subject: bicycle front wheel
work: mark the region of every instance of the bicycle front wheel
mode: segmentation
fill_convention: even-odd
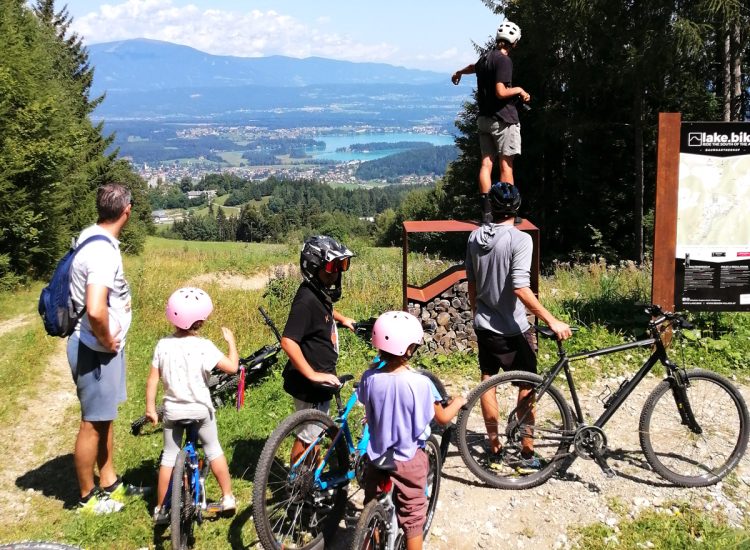
[[[386,514],[386,510],[378,500],[374,499],[365,506],[356,526],[354,536],[350,548],[352,550],[386,550],[388,547],[388,531],[391,520]]]
[[[700,369],[686,371],[687,382],[686,387],[687,402],[683,408],[689,407],[697,424],[697,429],[691,429],[683,419],[679,409],[682,404],[673,390],[674,380],[668,379],[661,382],[652,392],[645,403],[640,417],[639,432],[641,446],[647,460],[652,467],[660,476],[677,485],[687,487],[700,487],[714,484],[726,476],[737,464],[745,452],[748,442],[749,423],[747,406],[742,396],[729,380],[715,373]]]
[[[333,441],[339,430],[333,420],[323,412],[312,409],[296,412],[283,421],[274,431],[265,444],[257,466],[253,490],[253,518],[260,543],[267,549],[321,549],[336,530],[343,515],[347,499],[349,460],[348,445],[342,436],[334,446]],[[326,464],[317,479],[315,472],[324,459]],[[325,490],[321,490],[321,482],[330,484]],[[291,463],[294,452],[295,464]]]
[[[191,469],[186,451],[182,449],[178,454],[172,475],[171,488],[171,534],[172,548],[176,550],[187,550],[192,543],[193,531],[193,524],[195,512],[193,486],[191,479]]]
[[[538,375],[521,371],[510,371],[487,379],[470,393],[458,419],[458,446],[463,460],[470,471],[483,481],[493,487],[508,489],[527,489],[541,484],[551,477],[563,464],[562,458],[567,457],[574,422],[569,408],[561,392],[551,385],[543,395],[538,396],[538,389],[544,380]],[[525,456],[532,448],[534,453],[531,457]]]
[[[428,470],[426,492],[428,503],[426,515],[426,519],[423,530],[425,541],[436,511],[440,486],[442,467],[442,463],[440,446],[434,434],[427,441],[424,449],[428,459]]]

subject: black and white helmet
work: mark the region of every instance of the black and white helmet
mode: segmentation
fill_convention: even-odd
[[[516,215],[521,205],[521,196],[516,186],[506,182],[498,182],[492,185],[489,194],[489,199],[493,215],[496,219],[503,217],[508,218]]]
[[[513,46],[521,37],[521,30],[519,26],[509,21],[504,21],[499,27],[496,34],[496,41],[504,41]]]
[[[355,255],[346,246],[329,236],[317,235],[307,239],[303,246],[300,257],[300,267],[303,278],[317,290],[322,293],[324,299],[331,302],[337,301],[341,296],[341,272],[348,270],[350,259]],[[338,275],[334,285],[326,285],[319,279],[318,272],[322,268],[329,273],[334,273]]]

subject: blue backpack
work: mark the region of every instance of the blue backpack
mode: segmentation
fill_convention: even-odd
[[[38,311],[43,321],[45,329],[48,335],[53,336],[66,337],[73,333],[78,322],[85,312],[85,304],[81,311],[77,312],[71,297],[70,288],[72,263],[76,255],[86,244],[98,240],[105,240],[111,242],[105,235],[93,235],[68,251],[58,263],[48,285],[42,289],[39,300]]]

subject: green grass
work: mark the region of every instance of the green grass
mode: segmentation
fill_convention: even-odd
[[[689,549],[737,549],[750,548],[750,524],[741,529],[727,527],[725,519],[721,515],[708,513],[693,509],[687,504],[675,504],[666,511],[648,511],[642,513],[634,519],[619,522],[617,532],[612,528],[600,523],[574,529],[578,536],[579,547],[589,550],[621,550],[637,548],[652,548],[658,550]]]
[[[144,412],[144,385],[156,342],[171,331],[164,315],[165,301],[173,290],[208,272],[250,276],[276,265],[298,262],[299,244],[282,245],[186,242],[151,237],[142,256],[125,258],[125,270],[132,289],[134,318],[126,349],[128,365],[128,400],[122,405],[115,426],[115,468],[133,482],[154,485],[161,444],[161,432],[135,438],[129,433],[129,423]],[[541,283],[541,299],[554,314],[582,327],[568,347],[574,351],[619,343],[631,339],[647,320],[633,304],[646,299],[650,273],[625,267],[594,266],[560,267]],[[0,542],[23,539],[53,539],[79,544],[88,549],[126,549],[150,547],[155,543],[149,513],[153,501],[133,500],[123,513],[110,518],[82,518],[71,509],[75,501],[63,496],[76,489],[71,456],[73,431],[62,438],[71,444],[44,467],[60,472],[61,486],[30,495],[31,511],[21,524],[13,521],[0,523]],[[280,373],[284,358],[265,383],[249,389],[245,407],[239,411],[229,406],[218,411],[219,431],[240,506],[237,518],[206,523],[198,530],[196,548],[246,547],[256,540],[249,509],[255,465],[263,445],[273,428],[292,410],[291,398],[283,391]],[[243,291],[222,286],[220,281],[202,286],[212,296],[216,310],[201,332],[225,350],[220,328],[223,324],[234,330],[242,356],[274,340],[256,309],[261,304],[282,329],[298,279],[275,279],[265,291]],[[400,249],[372,248],[360,243],[349,243],[358,255],[343,280],[343,297],[335,307],[354,319],[365,319],[402,306]],[[46,337],[39,321],[0,337],[0,421],[12,423],[19,397],[43,391],[43,366],[60,340]],[[750,356],[750,324],[740,316],[725,315],[705,318],[696,315],[701,331],[686,350],[686,358],[725,373],[747,374],[748,363],[735,355]],[[731,541],[735,533],[723,526],[722,518],[692,514],[685,510],[682,518],[654,516],[637,520],[629,542],[650,540],[653,522],[665,522],[662,530],[688,528],[703,534],[704,540]],[[478,373],[475,354],[458,353],[447,356],[419,356],[415,363],[440,373],[441,377],[476,380]],[[575,379],[583,381],[636,368],[643,357],[620,354],[591,363],[576,363]],[[360,375],[374,354],[367,344],[343,330],[338,372]],[[28,289],[0,296],[0,321],[24,314],[34,315],[40,284]],[[410,281],[421,284],[445,269],[446,264],[412,254],[408,274]],[[556,351],[548,341],[541,343],[540,364],[552,364]],[[582,536],[594,541],[608,534],[598,525],[582,529]],[[208,497],[216,499],[220,495],[214,480],[209,478]]]

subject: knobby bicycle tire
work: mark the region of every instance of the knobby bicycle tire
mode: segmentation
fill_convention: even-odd
[[[140,435],[144,427],[151,422],[145,415],[143,415],[131,423],[131,431],[132,435],[136,436]],[[163,415],[165,410],[163,406],[159,406],[156,410],[159,421],[162,421]]]
[[[441,448],[435,436],[432,436],[426,441],[425,452],[428,458],[428,477],[427,481],[428,499],[428,503],[425,522],[423,530],[424,540],[426,540],[436,511],[440,488],[441,481],[442,465]]]
[[[688,381],[687,394],[689,405],[702,433],[696,434],[683,422],[672,389],[674,379],[663,380],[650,394],[643,407],[639,424],[639,434],[641,446],[648,462],[660,476],[677,485],[685,487],[701,487],[715,484],[727,475],[738,463],[747,448],[750,425],[746,403],[740,393],[729,380],[713,372],[695,368],[685,372]]]
[[[354,532],[354,536],[350,546],[350,550],[387,550],[388,530],[390,519],[386,514],[386,510],[378,500],[372,499],[364,508],[361,514]]]
[[[177,550],[187,550],[192,542],[194,511],[194,504],[192,492],[191,472],[188,464],[189,460],[186,452],[183,448],[178,454],[172,474],[171,499],[171,533],[172,549]]]
[[[466,406],[459,412],[457,441],[462,459],[473,474],[492,487],[517,490],[535,487],[545,482],[563,465],[563,457],[568,455],[574,423],[570,409],[561,392],[552,385],[541,397],[537,396],[533,409],[535,418],[527,422],[525,413],[518,419],[518,386],[533,388],[535,393],[544,380],[541,376],[521,371],[510,371],[490,377],[469,393]],[[535,455],[539,462],[539,467],[531,469],[521,460],[521,438],[532,438]],[[488,396],[487,406],[496,419],[484,420],[480,398],[486,392],[495,390],[495,400]],[[488,426],[496,430],[502,447],[501,453],[492,453],[487,430]]]
[[[259,540],[266,550],[285,549],[310,550],[322,548],[335,532],[344,513],[347,497],[347,484],[343,483],[323,493],[315,489],[314,469],[329,449],[338,428],[331,417],[318,410],[309,409],[298,411],[289,416],[273,431],[263,448],[257,465],[253,489],[253,519]],[[319,426],[323,437],[318,447],[310,451],[310,461],[292,471],[290,462],[291,446],[296,439],[296,434],[306,426]],[[349,470],[349,454],[346,442],[342,437],[328,458],[328,464],[321,475],[326,478],[345,475]]]

